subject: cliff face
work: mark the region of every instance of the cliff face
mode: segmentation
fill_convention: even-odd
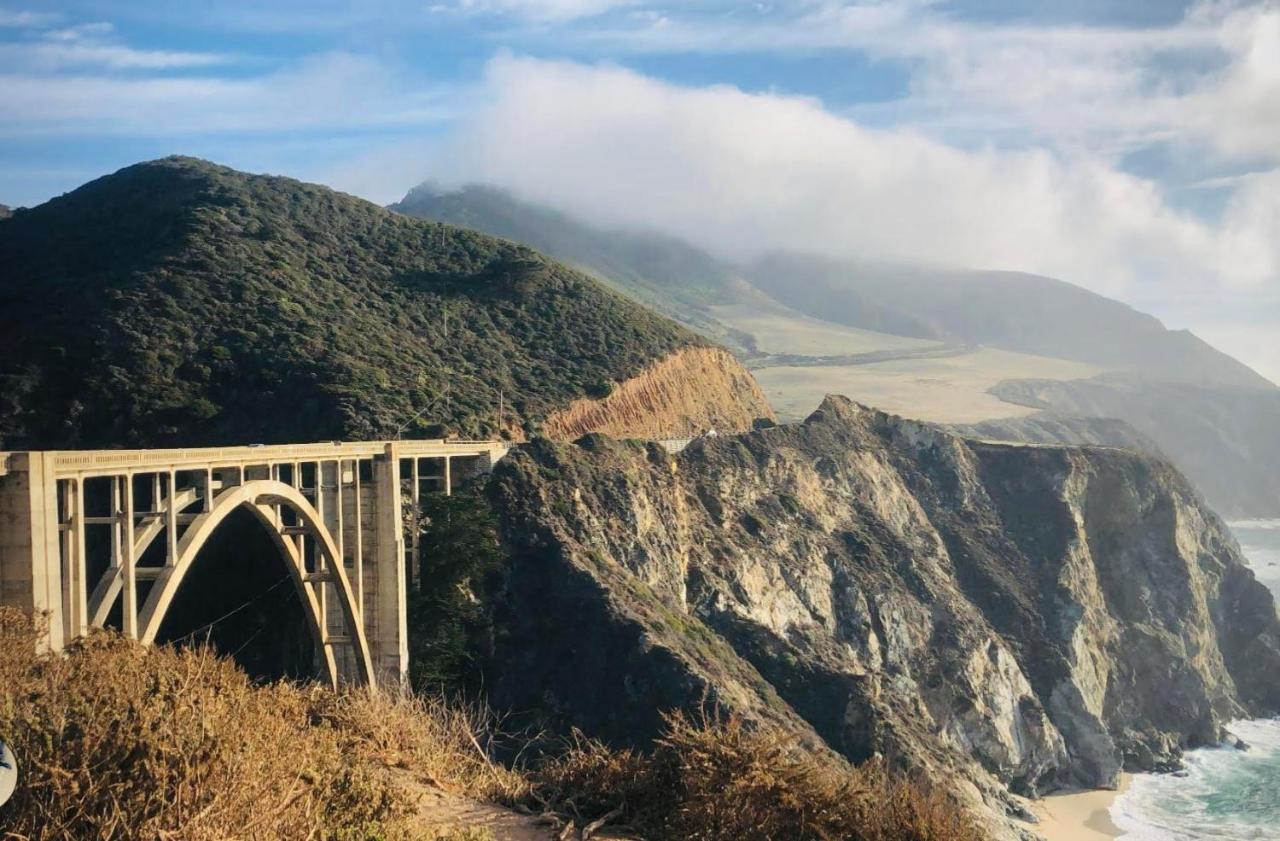
[[[712,429],[722,432],[749,431],[755,418],[775,418],[767,399],[751,374],[726,350],[710,347],[687,347],[675,351],[647,368],[639,374],[618,384],[608,396],[600,399],[579,398],[563,410],[553,413],[543,424],[544,435],[561,440],[572,440],[590,432],[598,432],[621,438],[676,438],[694,436]]]
[[[573,445],[539,441],[513,452],[497,469],[488,487],[511,558],[488,684],[498,707],[539,710],[608,740],[642,744],[657,733],[656,710],[713,701],[750,717],[788,725],[812,746],[857,761],[881,752],[899,767],[931,775],[990,816],[994,836],[1016,837],[1017,798],[1065,784],[1114,786],[1119,769],[1157,768],[1190,746],[1216,741],[1229,717],[1280,710],[1280,627],[1270,595],[1247,570],[1234,541],[1176,471],[1158,460],[1121,451],[980,444],[831,397],[803,424],[696,441],[680,455],[594,436]]]

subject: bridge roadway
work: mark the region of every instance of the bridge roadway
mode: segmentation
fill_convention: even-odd
[[[423,493],[451,493],[457,479],[489,470],[508,448],[497,441],[413,440],[155,450],[36,451],[0,453],[0,603],[49,617],[48,646],[56,651],[72,638],[113,621],[126,636],[154,643],[176,593],[203,546],[232,511],[248,510],[262,523],[287,566],[308,619],[320,669],[332,684],[403,681],[407,671],[406,595],[418,550],[417,504]]]

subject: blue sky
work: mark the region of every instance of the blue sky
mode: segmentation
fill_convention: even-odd
[[[808,0],[757,2],[610,0],[438,0],[359,2],[60,2],[13,4],[0,0],[0,203],[31,205],[133,162],[177,152],[328,183],[380,202],[392,201],[419,180],[487,181],[598,220],[670,230],[732,257],[770,248],[794,248],[871,258],[1025,270],[1055,275],[1151,310],[1176,326],[1188,326],[1275,377],[1280,375],[1280,10],[1278,2],[923,0]]]

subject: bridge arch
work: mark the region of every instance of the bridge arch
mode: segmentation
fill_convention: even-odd
[[[297,488],[278,480],[252,480],[219,493],[208,510],[195,517],[178,542],[176,558],[158,576],[138,617],[139,639],[147,645],[154,642],[173,599],[201,550],[225,519],[241,507],[247,509],[263,524],[288,568],[303,607],[316,648],[331,684],[338,684],[339,670],[334,651],[335,639],[329,636],[322,598],[317,586],[332,583],[342,615],[348,641],[353,651],[358,681],[367,685],[374,683],[372,660],[362,617],[333,538],[313,505]],[[316,543],[317,570],[307,571],[306,560],[291,536],[304,535]],[[292,510],[297,525],[285,525],[283,509]]]

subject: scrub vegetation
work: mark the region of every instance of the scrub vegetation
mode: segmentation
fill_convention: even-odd
[[[59,654],[36,653],[41,629],[17,610],[0,608],[0,727],[21,761],[21,784],[4,810],[6,837],[30,839],[144,838],[195,840],[231,838],[416,839],[478,839],[492,837],[486,827],[437,826],[416,806],[423,787],[511,807],[552,837],[585,838],[607,825],[633,830],[650,839],[916,841],[978,839],[965,817],[944,800],[887,774],[878,764],[842,771],[798,750],[788,738],[769,730],[752,730],[737,720],[669,715],[666,736],[649,752],[613,749],[579,736],[549,758],[515,771],[489,758],[496,734],[492,716],[479,709],[413,695],[358,691],[336,693],[314,684],[254,684],[232,662],[203,649],[145,648],[109,632],[96,632]]]
[[[127,168],[9,219],[0,228],[0,324],[8,348],[0,364],[0,446],[13,449],[291,442],[396,436],[529,434],[546,414],[635,374],[680,346],[703,343],[693,333],[526,247],[450,226],[413,219],[326,188],[277,177],[253,176],[190,158],[170,158]]]
[[[416,697],[354,691],[340,694],[314,684],[254,684],[230,661],[203,649],[146,648],[107,632],[94,633],[58,655],[37,654],[38,627],[15,609],[0,608],[0,727],[20,760],[20,786],[3,810],[5,838],[50,839],[121,838],[153,839],[300,838],[363,839],[420,837],[411,821],[413,779],[426,779],[459,794],[489,799],[518,797],[527,786],[521,777],[489,762],[475,746],[485,727],[469,711]]]

